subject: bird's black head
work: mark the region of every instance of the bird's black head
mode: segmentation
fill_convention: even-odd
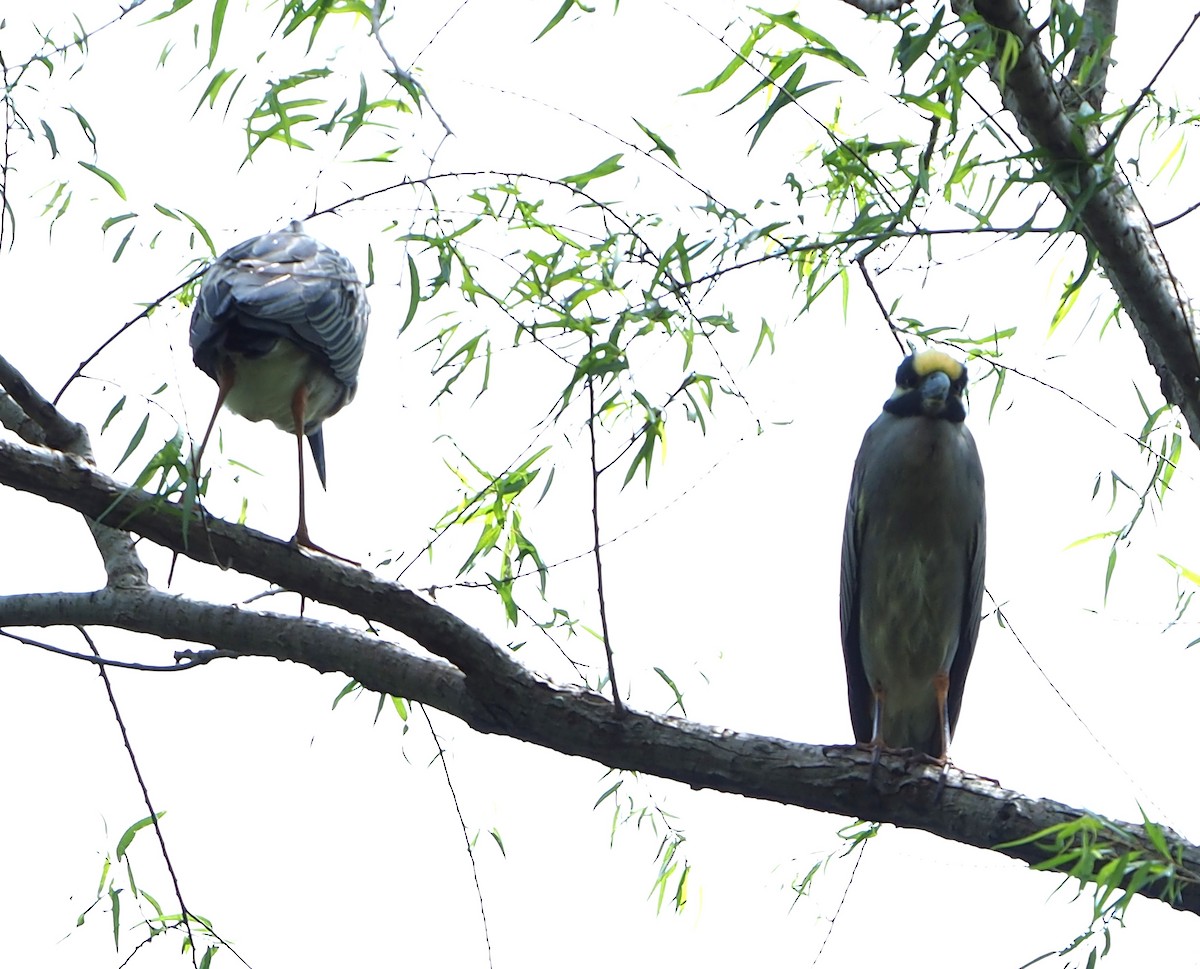
[[[968,378],[965,365],[939,350],[927,350],[906,356],[897,370],[896,387],[890,399],[884,403],[884,411],[900,417],[924,416],[943,419],[957,424],[965,419],[966,412],[962,397]]]

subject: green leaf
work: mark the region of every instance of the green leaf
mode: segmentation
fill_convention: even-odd
[[[110,885],[108,890],[108,894],[110,901],[113,925],[114,943],[115,950],[119,951],[120,909],[120,901],[119,897],[121,889],[116,889]]]
[[[685,95],[708,93],[723,85],[741,68],[750,63],[750,58],[755,46],[771,29],[771,25],[757,24],[752,26],[748,36],[734,56],[718,74],[710,81],[698,87],[685,91]]]
[[[78,164],[102,179],[111,187],[122,200],[128,200],[125,191],[118,180],[109,173],[96,166],[83,161],[78,161]]]
[[[1184,566],[1178,562],[1160,553],[1157,555],[1181,576],[1193,584],[1200,586],[1200,573]]]
[[[211,68],[215,60],[228,0],[215,0],[211,21],[211,33],[207,66]]]
[[[199,111],[206,99],[209,103],[210,109],[215,108],[215,101],[221,89],[229,78],[237,72],[232,69],[224,69],[215,73],[199,99],[193,111],[193,116]]]
[[[502,856],[507,857],[502,839],[498,829],[493,827],[489,832],[489,833],[501,851]]]
[[[656,665],[653,669],[666,684],[672,692],[674,696],[674,702],[671,707],[678,705],[682,713],[686,718],[687,714],[683,701],[683,696],[673,680],[666,672]],[[668,712],[672,708],[668,708]]]
[[[114,468],[114,474],[137,448],[143,439],[148,426],[149,414],[143,417],[142,422],[128,444],[125,452]]]
[[[333,701],[331,709],[335,709],[343,698],[361,689],[360,683],[356,680],[352,679],[341,689]]]
[[[819,33],[796,21],[797,14],[794,10],[786,14],[773,14],[761,8],[752,8],[774,25],[782,26],[810,42],[804,48],[806,53],[813,54],[834,62],[862,79],[866,77],[866,72],[851,59],[840,52],[836,45]]]
[[[153,824],[157,820],[162,818],[166,812],[157,812],[154,816],[144,818],[130,826],[119,839],[116,851],[116,859],[122,860],[130,845],[139,831]]]
[[[410,253],[407,257],[409,292],[409,302],[406,314],[398,333],[404,333],[415,317],[421,296],[420,280],[416,264]]]
[[[105,432],[113,420],[122,410],[127,400],[127,396],[123,394],[110,411],[104,421],[101,428],[101,435]]]
[[[565,184],[572,185],[581,189],[593,180],[609,175],[621,170],[623,166],[619,164],[623,154],[619,153],[609,157],[588,171],[579,174],[564,176],[559,180]]]
[[[636,125],[653,141],[655,146],[651,151],[657,150],[663,152],[674,165],[678,168],[680,167],[675,151],[658,135],[635,118],[632,119]]]
[[[914,63],[927,51],[930,44],[940,31],[946,8],[939,7],[930,21],[928,29],[919,35],[911,22],[905,25],[903,35],[897,44],[894,53],[895,60],[902,74],[907,73]]]
[[[929,97],[902,93],[897,94],[897,99],[905,103],[922,110],[934,116],[948,121],[952,120],[952,114],[949,108],[942,102]]]
[[[171,16],[189,5],[194,0],[174,0],[172,7],[168,10],[160,13],[150,19],[147,23],[152,23],[166,18]]]
[[[540,39],[561,22],[566,15],[572,8],[577,7],[582,11],[586,13],[594,13],[594,8],[586,6],[579,0],[565,0],[550,20],[534,38],[534,42]]]
[[[801,63],[778,90],[775,98],[755,124],[750,147],[753,148],[777,112],[786,105],[798,103],[799,99],[809,93],[835,83],[834,81],[822,81],[799,88],[799,82],[804,76],[806,65]]]
[[[178,209],[179,213],[193,226],[203,239],[211,254],[215,257],[217,253],[212,239],[205,227],[196,219],[184,210]]]
[[[75,107],[67,105],[66,109],[76,118],[85,136],[91,145],[94,151],[96,147],[96,134],[87,119]]]
[[[774,331],[769,324],[765,316],[761,320],[760,332],[753,352],[751,356],[751,363],[755,359],[765,343],[769,343],[770,349],[770,354],[773,355],[775,351]]]
[[[1107,531],[1096,533],[1074,541],[1064,547],[1064,551],[1098,540],[1112,538],[1116,537],[1120,535],[1120,531]]]
[[[112,262],[116,263],[121,257],[136,227],[131,227],[117,247],[112,258]]]
[[[593,811],[596,808],[611,796],[614,796],[624,783],[623,777],[605,790],[595,802],[593,806]]]
[[[39,119],[44,135],[47,139],[50,145],[52,159],[56,158],[58,154],[56,139],[53,131],[46,121]]]

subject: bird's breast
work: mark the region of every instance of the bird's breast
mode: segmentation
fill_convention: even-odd
[[[982,509],[982,492],[973,482],[978,460],[969,433],[959,424],[920,417],[885,420],[871,449],[872,459],[862,470],[858,575],[864,666],[870,680],[927,681],[933,674],[948,671],[958,647],[968,578],[968,549],[972,548]]]

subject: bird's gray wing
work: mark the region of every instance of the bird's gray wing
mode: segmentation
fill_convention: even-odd
[[[960,712],[966,677],[973,657],[981,620],[986,552],[986,517],[983,474],[974,442],[971,438],[970,457],[966,471],[977,485],[980,502],[979,515],[965,554],[964,565],[967,573],[958,647],[951,667],[947,706],[948,720],[952,736]]]
[[[854,466],[844,525],[841,561],[840,594],[840,625],[852,725],[856,741],[867,744],[872,740],[874,697],[863,666],[859,622],[859,566],[858,557],[865,520],[865,510],[860,506],[859,493],[864,471],[863,452],[866,448],[867,437]]]
[[[369,308],[363,287],[348,259],[300,231],[296,222],[294,228],[260,236],[235,246],[222,255],[206,275],[193,312],[191,342],[198,366],[206,348],[218,342],[226,328],[235,322],[251,334],[258,332],[267,338],[285,337],[304,347],[326,363],[352,394],[363,353]]]

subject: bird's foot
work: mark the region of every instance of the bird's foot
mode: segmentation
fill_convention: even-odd
[[[880,739],[857,745],[871,751],[872,755],[868,776],[868,785],[872,784],[883,752],[909,758],[915,753],[912,748],[894,748],[889,746]]]
[[[940,804],[945,789],[946,783],[951,766],[948,756],[941,757],[941,770],[939,773],[938,783],[934,798],[934,805]],[[931,758],[935,764],[938,762],[938,758]]]
[[[298,531],[291,540],[291,544],[299,548],[317,552],[326,556],[356,567],[361,567],[361,563],[356,561],[332,552],[318,545],[312,541],[306,532],[302,534]]]

